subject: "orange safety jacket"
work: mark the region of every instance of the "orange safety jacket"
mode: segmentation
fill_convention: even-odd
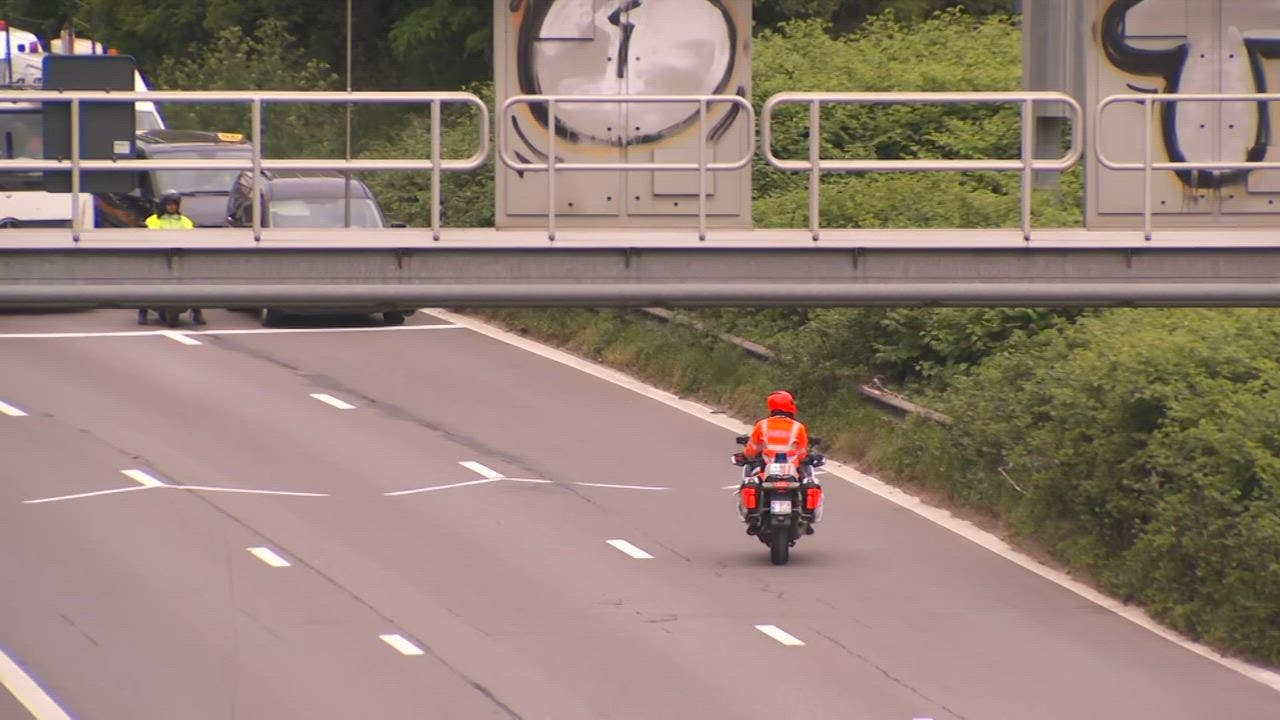
[[[775,415],[760,420],[754,427],[743,453],[749,459],[756,459],[762,451],[767,451],[771,454],[781,452],[788,453],[788,461],[798,464],[808,455],[809,443],[807,427],[797,420],[783,415]]]

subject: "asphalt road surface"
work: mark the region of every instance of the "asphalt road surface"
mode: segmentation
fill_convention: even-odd
[[[0,315],[0,648],[22,672],[0,673],[11,693],[0,694],[0,718],[50,717],[133,720],[155,718],[856,718],[898,720],[958,718],[1272,720],[1280,716],[1280,693],[1262,682],[1177,644],[896,504],[828,474],[826,518],[816,535],[799,542],[787,567],[771,566],[765,546],[744,534],[733,505],[732,431],[652,398],[424,312],[394,330],[351,319],[341,327],[310,320],[292,331],[258,332],[249,317],[210,310],[208,334],[167,335],[134,326],[131,311]],[[40,691],[14,689],[19,675]]]

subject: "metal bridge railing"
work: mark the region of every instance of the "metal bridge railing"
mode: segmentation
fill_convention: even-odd
[[[960,93],[784,93],[773,96],[765,103],[761,113],[761,150],[772,167],[785,171],[809,173],[809,228],[815,242],[820,239],[820,184],[822,172],[1008,171],[1022,171],[1021,214],[1024,239],[1031,238],[1032,191],[1035,171],[1064,171],[1075,165],[1082,156],[1083,113],[1079,104],[1069,95],[1049,92],[964,92]],[[821,157],[821,109],[823,105],[894,105],[898,104],[1017,104],[1021,106],[1021,156],[1017,159],[835,159]],[[1071,109],[1072,146],[1065,155],[1056,159],[1039,159],[1035,157],[1034,112],[1036,104],[1061,104]],[[803,105],[809,108],[809,155],[807,159],[780,159],[773,153],[773,112],[781,105]]]
[[[250,170],[253,174],[252,228],[255,240],[261,240],[262,223],[259,190],[262,171],[276,170],[399,171],[432,171],[431,216],[433,236],[439,240],[441,199],[440,194],[441,173],[474,170],[486,163],[490,149],[490,117],[487,105],[474,94],[462,92],[384,92],[198,91],[123,92],[85,91],[0,91],[0,103],[58,102],[70,104],[70,157],[64,160],[0,159],[0,171],[69,171],[71,176],[72,238],[77,243],[82,229],[78,211],[81,188],[81,172],[87,171],[208,170]],[[250,137],[252,150],[249,162],[239,159],[85,159],[81,157],[80,138],[81,110],[86,103],[131,103],[140,101],[187,103],[205,103],[248,104],[251,112]],[[262,113],[264,105],[273,104],[393,104],[429,106],[431,121],[431,157],[427,159],[272,159],[262,157]],[[475,107],[480,116],[478,150],[468,158],[442,158],[442,105],[459,104]]]
[[[1157,103],[1234,102],[1257,103],[1265,108],[1267,102],[1280,101],[1280,93],[1214,93],[1194,94],[1153,93],[1149,94],[1125,94],[1109,96],[1099,103],[1094,117],[1091,138],[1099,165],[1112,170],[1143,172],[1143,227],[1145,237],[1149,242],[1153,235],[1153,177],[1155,171],[1234,170],[1267,170],[1280,169],[1280,161],[1155,161],[1154,156],[1154,108]],[[1144,117],[1143,160],[1139,162],[1119,162],[1108,157],[1103,151],[1101,141],[1103,130],[1103,117],[1107,108],[1120,103],[1134,103],[1142,106]]]
[[[516,95],[504,102],[499,115],[499,158],[506,167],[517,172],[546,172],[548,176],[548,238],[554,241],[556,233],[556,172],[583,171],[697,172],[699,185],[698,228],[699,240],[706,240],[707,193],[706,188],[707,172],[741,170],[754,160],[754,147],[749,145],[745,156],[726,162],[710,162],[707,138],[709,107],[718,104],[737,106],[747,120],[751,138],[755,136],[755,110],[748,100],[735,95]],[[548,132],[547,160],[543,162],[523,161],[508,154],[514,108],[518,106],[544,105],[548,111],[547,127],[557,128],[558,111],[562,105],[585,104],[615,104],[622,106],[637,104],[673,104],[677,103],[697,104],[698,119],[696,127],[700,140],[697,162],[680,163],[662,162],[561,162],[557,157],[557,132]]]

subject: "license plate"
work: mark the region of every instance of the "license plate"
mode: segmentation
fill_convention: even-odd
[[[769,476],[788,476],[792,474],[791,465],[788,463],[771,463],[767,465],[766,474]]]
[[[784,515],[792,513],[792,504],[790,500],[780,500],[776,499],[771,501],[770,508],[771,514],[778,515]]]

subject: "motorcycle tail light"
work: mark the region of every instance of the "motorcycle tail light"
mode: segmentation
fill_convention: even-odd
[[[743,506],[750,511],[758,508],[758,492],[757,488],[750,486],[746,486],[740,489]]]
[[[822,497],[822,487],[811,487],[806,490],[805,504],[806,510],[816,510],[821,503]]]

